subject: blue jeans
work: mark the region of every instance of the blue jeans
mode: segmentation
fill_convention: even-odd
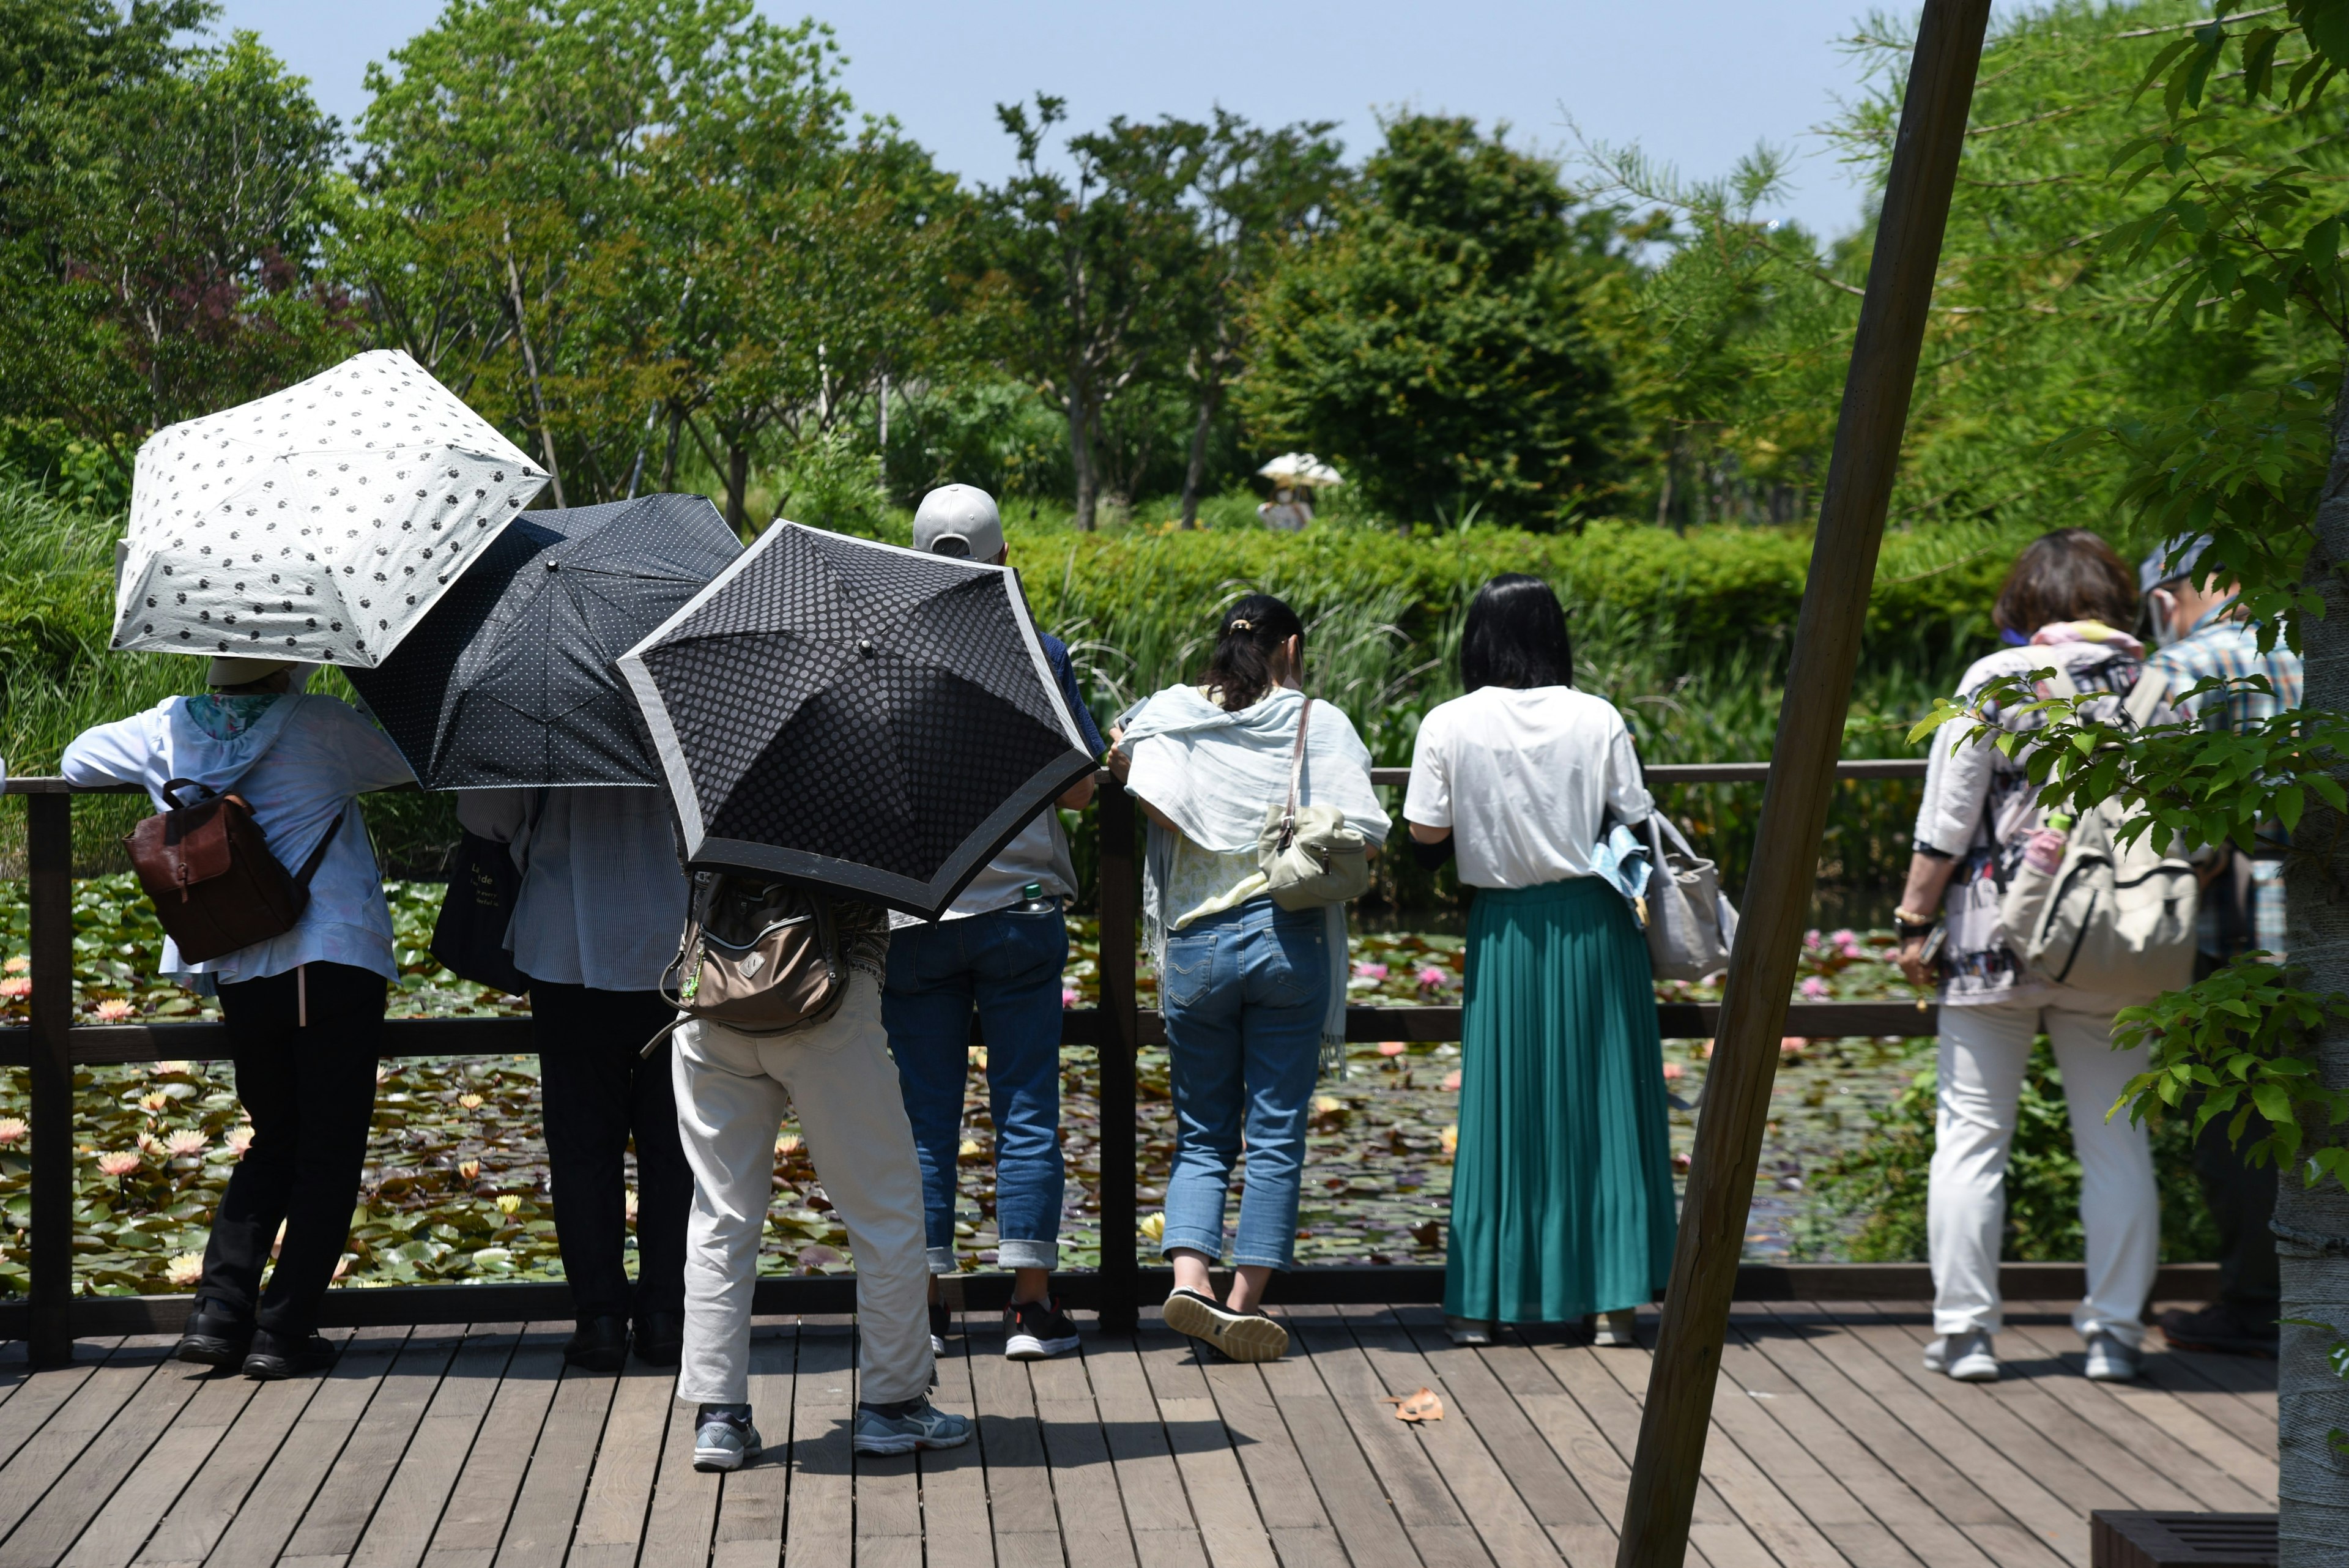
[[[957,1168],[974,1009],[988,1054],[987,1072],[996,1131],[998,1262],[1009,1269],[1056,1266],[1065,1169],[1059,1137],[1059,1052],[1062,1026],[1061,986],[1069,944],[1061,913],[1021,914],[1008,909],[896,930],[892,939],[882,1012],[914,1136],[923,1184],[929,1266],[934,1273],[953,1273]]]
[[[1162,1253],[1185,1248],[1221,1258],[1224,1212],[1230,1175],[1245,1137],[1247,1158],[1234,1262],[1286,1269],[1292,1263],[1309,1101],[1316,1080],[1330,981],[1325,918],[1319,909],[1289,913],[1263,896],[1168,934],[1161,991],[1178,1140],[1167,1193]]]

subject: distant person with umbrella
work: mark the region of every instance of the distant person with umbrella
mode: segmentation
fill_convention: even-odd
[[[954,1272],[956,1185],[974,1012],[983,1039],[996,1140],[998,1263],[1016,1271],[1012,1297],[1004,1315],[1007,1357],[1037,1360],[1077,1348],[1078,1330],[1050,1296],[1050,1272],[1056,1264],[1065,1175],[1059,1137],[1061,980],[1069,946],[1061,902],[1078,890],[1069,845],[1056,812],[1048,806],[1029,823],[935,923],[905,927],[893,938],[883,1011],[921,1165],[932,1294],[929,1329],[934,1353],[942,1353],[952,1316],[938,1296],[936,1277]],[[977,487],[954,483],[928,493],[913,520],[914,547],[945,556],[1004,565],[1009,556],[996,502]],[[1094,755],[1103,749],[1062,641],[1040,631],[1038,638],[1071,712]],[[1052,804],[1080,811],[1093,798],[1093,779],[1086,775]]]
[[[1289,452],[1272,459],[1258,470],[1258,475],[1272,481],[1276,488],[1271,501],[1258,504],[1259,520],[1276,531],[1297,532],[1306,527],[1314,518],[1313,496],[1319,487],[1334,487],[1343,482],[1338,470],[1309,453]]]
[[[388,983],[397,980],[392,923],[357,795],[410,782],[410,768],[386,737],[342,701],[298,691],[306,667],[268,658],[219,657],[209,661],[207,694],[169,698],[152,710],[82,732],[66,750],[60,772],[73,784],[138,784],[165,810],[167,784],[242,797],[274,856],[291,871],[316,860],[299,921],[280,936],[202,961],[186,961],[167,939],[160,969],[193,989],[218,994],[240,1097],[255,1136],[233,1170],[214,1217],[195,1301],[176,1352],[178,1359],[274,1380],[324,1366],[332,1347],[316,1332],[319,1305],[342,1258],[366,1155]]]
[[[815,897],[843,947],[836,997],[780,1033],[751,1033],[703,1013],[677,1029],[673,1056],[680,1131],[696,1185],[688,1238],[685,1338],[678,1396],[698,1405],[694,1462],[711,1470],[736,1469],[761,1448],[750,1404],[750,1309],[782,1118],[793,1109],[825,1192],[846,1229],[857,1275],[858,1403],[851,1441],[857,1453],[894,1454],[966,1442],[971,1421],[931,1406],[925,1200],[913,1133],[882,1014],[893,922],[938,919],[1030,821],[1095,768],[1009,569],[777,522],[698,596],[619,659],[668,781],[697,898]]]
[[[685,921],[688,897],[662,776],[613,663],[742,553],[740,544],[706,497],[663,493],[615,504],[524,514],[485,547],[440,602],[379,668],[350,671],[355,684],[429,788],[458,791],[458,818],[467,832],[434,945],[436,957],[465,977],[529,992],[533,1014],[556,1231],[576,1319],[565,1360],[594,1372],[619,1371],[631,1345],[648,1365],[676,1366],[683,1337],[685,1233],[694,1185],[680,1141],[667,1046],[647,1060],[641,1050],[676,1014],[659,989]],[[476,856],[502,859],[509,901],[477,924]],[[636,1175],[636,1280],[627,1279],[626,1158],[633,1144]]]

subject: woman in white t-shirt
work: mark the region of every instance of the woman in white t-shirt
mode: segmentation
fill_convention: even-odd
[[[1464,696],[1435,707],[1421,722],[1403,812],[1418,858],[1430,867],[1456,854],[1458,880],[1476,890],[1470,919],[1459,1128],[1447,1253],[1446,1317],[1455,1342],[1485,1344],[1493,1324],[1599,1319],[1599,1344],[1634,1345],[1635,1312],[1668,1277],[1676,1226],[1661,1047],[1648,953],[1630,908],[1593,860],[1609,819],[1637,826],[1653,811],[1629,731],[1611,703],[1574,688],[1565,618],[1557,597],[1541,579],[1513,574],[1493,578],[1471,603],[1461,649]]]

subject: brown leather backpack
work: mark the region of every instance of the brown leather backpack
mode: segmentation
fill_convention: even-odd
[[[686,1023],[707,1019],[746,1035],[778,1035],[813,1027],[836,1014],[847,992],[849,975],[830,899],[822,893],[787,883],[697,869],[680,953],[663,978],[661,990],[680,1013],[643,1048],[647,1058],[673,1030]]]
[[[159,920],[188,962],[203,962],[293,930],[308,902],[310,883],[340,829],[340,813],[297,875],[290,875],[271,852],[247,803],[235,794],[212,794],[191,805],[181,805],[178,791],[205,787],[177,777],[165,784],[162,794],[171,808],[142,820],[123,841],[142,887],[155,906]]]

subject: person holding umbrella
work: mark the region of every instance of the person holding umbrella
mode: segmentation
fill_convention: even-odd
[[[998,1262],[1016,1272],[1012,1297],[1004,1315],[1007,1357],[1040,1360],[1078,1347],[1077,1329],[1049,1295],[1050,1271],[1055,1266],[1064,1183],[1060,1123],[1061,983],[1069,947],[1061,901],[1078,890],[1067,839],[1055,810],[1046,809],[1033,818],[935,923],[907,927],[893,939],[883,1012],[921,1166],[931,1286],[930,1329],[933,1353],[942,1353],[952,1316],[939,1297],[936,1277],[953,1272],[956,1184],[973,1015],[982,1033],[996,1137]],[[984,491],[962,483],[930,491],[918,508],[912,527],[916,549],[1002,566],[1009,556],[996,503]],[[1039,640],[1075,722],[1096,755],[1102,748],[1062,641],[1040,632]],[[1092,800],[1094,780],[1087,775],[1053,803],[1062,809],[1081,810]]]
[[[176,1353],[179,1359],[274,1380],[325,1365],[332,1347],[315,1332],[320,1301],[340,1263],[366,1153],[388,982],[397,979],[391,920],[357,795],[411,781],[410,768],[387,738],[342,701],[298,691],[301,665],[264,658],[221,657],[210,660],[207,695],[171,697],[148,711],[82,732],[66,750],[60,772],[73,784],[138,784],[165,810],[167,784],[241,796],[273,855],[290,868],[311,866],[307,903],[291,930],[205,961],[188,962],[167,939],[160,968],[192,989],[218,994],[240,1097],[255,1136],[233,1170],[212,1222],[196,1298]],[[274,1243],[277,1260],[264,1290]]]

